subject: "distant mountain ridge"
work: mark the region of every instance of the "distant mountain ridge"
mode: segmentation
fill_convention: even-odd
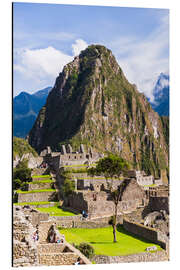
[[[13,136],[24,138],[28,133],[32,127],[39,112],[42,107],[45,103],[48,95],[52,87],[48,87],[41,90],[40,90],[33,94],[30,94],[26,92],[21,92],[18,96],[14,97],[13,102]]]
[[[164,73],[161,73],[153,90],[154,101],[152,102],[151,103],[153,109],[161,116],[169,116],[169,75]]]

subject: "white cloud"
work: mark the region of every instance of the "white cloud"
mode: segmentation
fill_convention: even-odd
[[[14,70],[23,73],[24,76],[28,79],[32,79],[37,81],[38,82],[45,79],[49,80],[52,79],[56,80],[55,79],[55,78],[61,70],[62,71],[64,65],[71,61],[72,61],[73,57],[65,54],[58,50],[52,47],[47,47],[49,48],[42,49],[38,49],[34,50],[28,49],[20,50],[20,53],[16,52],[16,62],[17,62],[14,66]]]
[[[58,50],[51,46],[43,49],[39,49],[21,48],[18,49],[14,48],[14,71],[18,73],[21,77],[23,82],[21,88],[25,88],[28,92],[32,92],[31,87],[34,86],[36,90],[42,87],[46,87],[48,84],[53,86],[56,78],[66,64],[72,61],[74,57],[80,53],[80,51],[85,49],[89,45],[85,41],[81,39],[77,39],[73,45],[72,43],[72,51],[73,55],[69,55],[62,52],[62,51]],[[16,86],[17,84],[19,89],[20,84],[18,80],[18,84],[15,82],[14,89],[16,93],[17,91]],[[58,33],[56,37],[62,38],[62,33]]]
[[[81,39],[77,39],[73,45],[72,43],[73,55],[75,56],[79,55],[82,50],[86,49],[88,45],[85,41]]]
[[[149,36],[143,39],[139,39],[134,36],[130,37],[122,37],[118,39],[114,40],[110,43],[110,47],[115,55],[121,68],[122,68],[127,78],[131,83],[135,83],[137,86],[139,91],[144,92],[152,101],[153,97],[152,92],[158,77],[162,71],[164,74],[169,68],[169,61],[167,53],[164,52],[168,50],[169,41],[169,37],[168,28],[169,30],[168,21],[168,16],[159,17],[160,21],[159,27],[152,32]]]

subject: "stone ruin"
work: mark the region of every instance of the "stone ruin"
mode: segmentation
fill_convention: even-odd
[[[49,229],[52,225],[56,226],[47,213],[44,216],[36,210],[29,206],[14,206],[13,211],[13,267],[30,266],[55,265],[73,265],[80,256],[84,264],[92,264],[82,253],[67,242],[56,228],[56,233],[59,239],[63,238],[63,243],[47,243],[47,234]],[[39,241],[33,241],[33,235],[36,230],[38,225],[39,237]]]
[[[155,184],[158,185],[162,185],[162,180],[160,179],[154,179],[154,176],[150,175],[148,175],[143,171],[130,170],[129,172],[128,170],[128,177],[132,178],[136,178],[137,182],[140,186],[151,185]]]
[[[79,151],[73,151],[73,149],[71,145],[69,144],[67,145],[62,145],[61,148],[61,152],[52,152],[50,149],[50,147],[48,147],[41,152],[40,155],[42,157],[50,163],[53,164],[56,169],[60,167],[67,166],[75,165],[90,164],[96,161],[101,157],[103,156],[98,153],[93,151],[92,148],[89,148],[88,151],[85,151],[85,148],[83,144],[80,145]]]
[[[69,196],[68,201],[68,206],[80,212],[84,210],[92,217],[111,216],[114,211],[114,204],[106,186],[103,182],[97,179],[98,185],[98,190],[97,186],[92,184],[93,189],[89,190],[88,189],[84,190],[78,190],[74,192]],[[122,199],[118,205],[118,214],[122,214],[124,213],[133,211],[140,207],[144,206],[146,203],[146,199],[147,199],[145,191],[138,185],[135,179],[125,179],[126,186],[123,192]],[[122,181],[115,180],[114,183],[116,187],[121,184]]]

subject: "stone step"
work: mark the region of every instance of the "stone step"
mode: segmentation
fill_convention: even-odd
[[[67,252],[71,252],[71,250],[67,249],[64,243],[48,243],[44,241],[39,244],[38,243],[37,249],[39,254],[48,254],[46,253],[51,254],[58,253]]]

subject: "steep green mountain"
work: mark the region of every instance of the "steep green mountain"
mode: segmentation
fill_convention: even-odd
[[[31,147],[27,141],[21,138],[13,137],[13,157],[15,158],[17,156],[21,158],[24,155],[22,154],[32,153],[34,157],[35,156],[38,156],[37,152]]]
[[[29,134],[29,143],[39,152],[49,145],[55,150],[59,150],[60,144],[70,142],[76,149],[82,143],[93,148],[97,151],[102,152],[109,151],[120,154],[124,158],[130,161],[134,167],[150,172],[157,176],[160,169],[166,169],[168,166],[168,146],[163,131],[163,124],[158,114],[154,111],[144,95],[138,92],[135,85],[130,84],[125,77],[122,70],[117,63],[111,51],[103,46],[97,45],[91,45],[70,63],[66,65],[57,78],[54,87],[48,96],[46,104],[41,110],[32,129]]]
[[[46,103],[46,99],[48,95],[48,94],[52,88],[51,87],[47,87],[46,89],[40,90],[33,94],[30,94],[26,92],[22,92],[17,96],[13,99],[13,135],[17,137],[25,138],[31,129],[42,106]]]

